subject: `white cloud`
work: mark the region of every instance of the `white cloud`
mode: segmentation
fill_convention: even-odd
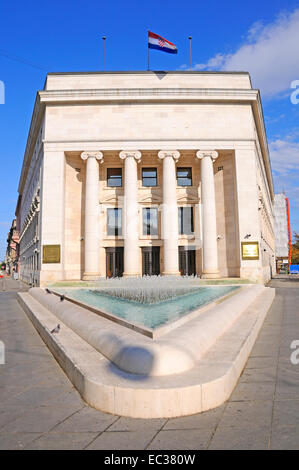
[[[293,172],[296,172],[298,178],[299,170],[299,142],[292,142],[287,140],[283,140],[277,139],[269,143],[269,148],[271,159],[272,169],[281,175],[288,175]]]
[[[219,53],[220,54],[216,54],[214,57],[210,58],[206,64],[196,64],[194,68],[194,70],[202,70],[206,68],[207,69],[212,70],[222,68],[225,63],[227,56]]]
[[[299,60],[298,55],[299,33],[299,9],[295,9],[292,13],[282,14],[272,23],[268,25],[264,25],[260,22],[254,23],[248,32],[246,42],[233,53],[229,54],[224,54],[218,53],[214,57],[210,58],[206,64],[197,64],[193,69],[198,70],[206,69],[211,70],[216,69],[230,71],[249,71],[251,75],[254,87],[260,88],[264,96],[273,96],[284,92],[290,88],[290,83],[294,80],[299,78]]]
[[[270,142],[269,147],[271,161],[273,172],[275,192],[280,192],[285,191],[286,195],[290,198],[290,203],[294,209],[299,209],[299,187],[298,183],[299,179],[299,142],[296,142],[288,140],[277,139]]]

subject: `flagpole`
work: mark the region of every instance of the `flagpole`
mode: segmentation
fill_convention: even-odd
[[[192,72],[192,59],[191,44],[192,38],[193,37],[189,36],[190,51],[190,69]]]
[[[106,36],[104,36],[102,37],[103,43],[103,72],[105,69],[105,44]]]
[[[148,55],[148,66],[147,70],[149,71],[150,70],[149,59],[149,41],[147,36],[147,41]]]

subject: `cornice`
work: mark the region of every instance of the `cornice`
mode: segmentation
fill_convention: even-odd
[[[146,88],[116,88],[94,89],[53,90],[44,90],[39,92],[40,101],[43,103],[78,101],[88,102],[109,101],[125,101],[134,99],[139,100],[149,99],[151,101],[158,99],[174,98],[186,100],[187,98],[192,99],[209,99],[213,98],[218,101],[221,98],[226,101],[230,98],[234,101],[239,99],[242,100],[246,99],[252,100],[257,99],[258,90],[248,89],[206,88]]]
[[[101,103],[134,103],[149,102],[153,103],[160,102],[178,102],[217,103],[250,104],[252,108],[257,131],[260,143],[271,195],[272,199],[274,197],[273,182],[267,141],[262,108],[259,91],[251,89],[181,88],[113,88],[109,89],[53,90],[45,90],[37,92],[23,163],[18,191],[22,194],[26,177],[30,163],[30,157],[35,144],[40,124],[44,114],[45,106],[68,104]]]

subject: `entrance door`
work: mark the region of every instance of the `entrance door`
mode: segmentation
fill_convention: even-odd
[[[160,273],[160,247],[143,247],[142,250],[142,257],[143,275],[159,275]]]
[[[179,270],[182,276],[183,275],[195,275],[196,273],[196,259],[195,250],[196,249],[188,247],[183,246],[179,247]]]
[[[123,264],[124,266],[123,260],[124,256],[123,255],[123,247],[109,247],[111,248],[106,248],[106,275],[108,278],[115,277],[121,277],[123,274]]]

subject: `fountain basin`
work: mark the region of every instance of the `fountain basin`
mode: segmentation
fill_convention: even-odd
[[[110,290],[95,289],[73,288],[69,289],[63,288],[56,288],[52,290],[53,293],[59,295],[63,294],[66,299],[103,316],[142,333],[155,339],[162,334],[177,326],[178,322],[181,324],[189,319],[188,315],[192,312],[198,311],[201,307],[212,303],[233,293],[241,287],[237,286],[217,286],[199,287],[185,288],[185,292],[180,289],[175,290],[173,296],[162,301],[148,303],[147,301],[142,302],[131,300],[134,298],[130,289],[126,293],[128,297],[119,296],[114,292],[118,289],[113,289],[113,295],[109,295]],[[158,297],[165,291],[160,289]],[[150,294],[144,294],[146,298]]]
[[[227,400],[235,386],[242,371],[275,295],[275,290],[261,286],[256,290],[250,286],[229,299],[205,312],[215,313],[215,309],[239,296],[239,304],[229,305],[234,308],[243,306],[243,294],[252,294],[251,301],[247,298],[248,306],[202,356],[192,368],[183,372],[165,376],[141,375],[125,372],[97,350],[72,329],[62,322],[58,316],[48,309],[46,304],[41,303],[30,292],[18,293],[18,300],[40,335],[83,398],[90,405],[107,413],[136,418],[166,418],[190,415],[217,407]],[[197,338],[195,330],[187,332],[184,327],[193,325],[194,319],[171,331],[170,335],[175,332],[179,342],[175,346],[189,347],[188,340],[192,337]],[[114,328],[114,335],[117,327],[139,339],[153,344],[157,342],[102,318]],[[62,328],[57,336],[50,333],[59,321]],[[48,294],[57,305],[62,305],[58,297]],[[72,305],[86,313],[85,309]],[[168,332],[163,339],[170,338]],[[196,352],[196,341],[193,345]],[[85,321],[89,322],[90,316]]]
[[[121,370],[129,373],[146,376],[167,376],[180,373],[191,369],[204,354],[247,308],[250,304],[262,291],[264,287],[260,285],[252,285],[240,288],[239,292],[217,304],[209,304],[202,312],[200,309],[194,312],[188,322],[188,316],[184,318],[185,322],[176,327],[169,330],[156,339],[140,335],[135,329],[123,328],[121,319],[117,322],[115,318],[113,322],[97,313],[86,304],[79,306],[65,299],[62,303],[57,295],[49,294],[42,288],[30,288],[30,295],[51,312],[62,322],[113,363]]]

